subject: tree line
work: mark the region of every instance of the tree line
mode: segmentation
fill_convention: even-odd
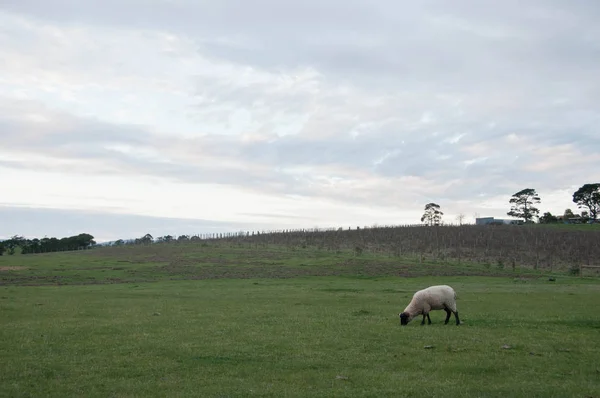
[[[541,203],[541,198],[534,188],[525,188],[511,196],[509,203],[511,207],[507,214],[518,219],[522,219],[524,223],[534,223],[536,218],[539,223],[556,223],[560,221],[561,216],[556,216],[547,211],[541,216],[539,216],[540,210],[536,206]],[[572,201],[582,210],[581,214],[576,214],[570,209],[566,209],[562,217],[564,219],[578,219],[582,222],[597,221],[598,215],[600,211],[600,183],[592,183],[582,185],[572,194]],[[443,214],[439,205],[433,202],[425,205],[424,213],[420,220],[427,225],[440,225]],[[457,219],[461,224],[464,218],[464,214],[458,214]]]
[[[82,233],[74,236],[60,238],[51,237],[28,239],[17,235],[13,236],[9,239],[0,242],[0,255],[7,253],[9,256],[14,254],[19,247],[22,254],[28,254],[79,250],[88,249],[96,244],[92,235],[86,233]]]
[[[110,243],[111,246],[136,245],[140,245],[154,243],[163,243],[180,242],[197,241],[203,239],[212,239],[223,238],[232,234],[215,233],[213,234],[191,235],[181,235],[177,236],[169,235],[160,236],[155,238],[150,234],[148,233],[143,236],[138,238],[126,240],[120,239]]]

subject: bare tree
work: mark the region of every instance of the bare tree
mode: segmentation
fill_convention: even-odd
[[[461,212],[462,213],[459,213],[456,217],[456,219],[459,223],[459,225],[462,225],[464,221],[465,217],[465,214]]]

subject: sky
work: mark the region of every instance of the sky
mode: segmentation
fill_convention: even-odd
[[[418,223],[426,203],[439,203],[446,223],[454,222],[461,212],[472,223],[475,215],[506,218],[511,195],[525,188],[535,188],[542,198],[539,210],[562,214],[566,208],[577,208],[570,198],[579,185],[600,181],[600,4],[597,0],[459,1],[279,0],[0,0],[0,236],[68,236],[86,231],[101,241],[135,237],[267,229],[346,227]]]

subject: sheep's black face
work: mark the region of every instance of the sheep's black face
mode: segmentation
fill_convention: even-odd
[[[405,313],[402,313],[398,316],[400,316],[400,324],[404,326],[408,324],[409,320],[409,315]]]

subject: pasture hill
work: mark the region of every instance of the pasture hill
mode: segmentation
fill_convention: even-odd
[[[600,282],[596,269],[580,267],[600,265],[600,231],[592,225],[548,228],[541,226],[472,226],[402,227],[244,233],[143,241],[73,251],[0,255],[0,390],[4,396],[117,396],[124,397],[175,396],[286,396],[309,397],[336,396],[477,396],[546,397],[597,396],[600,386],[600,313],[587,306],[600,298]],[[418,321],[401,328],[398,316],[418,289],[436,284],[450,284],[457,292],[462,325],[443,325],[444,311],[431,313],[433,325],[420,326]]]

